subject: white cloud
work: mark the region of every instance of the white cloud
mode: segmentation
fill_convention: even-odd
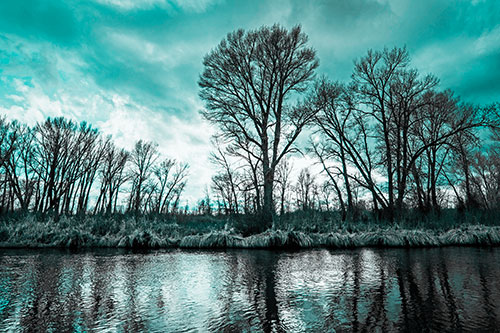
[[[420,49],[415,52],[412,57],[412,64],[416,68],[423,74],[432,73],[436,75],[441,79],[441,88],[450,88],[461,91],[457,85],[462,83],[464,77],[474,72],[479,70],[476,66],[479,59],[483,59],[496,54],[500,53],[500,25],[495,28],[482,34],[479,38],[472,36],[463,35],[443,41],[431,43]]]
[[[6,114],[8,119],[15,119],[31,125],[44,120],[48,117],[55,117],[64,116],[62,104],[59,100],[52,99],[43,92],[39,85],[35,84],[31,87],[24,84],[20,79],[15,79],[14,82],[15,88],[18,94],[14,95],[10,95],[10,99],[15,98],[16,104],[10,107],[0,107],[0,111]]]
[[[178,8],[182,9],[183,11],[190,12],[200,13],[205,11],[208,7],[216,3],[221,1],[213,0],[96,0],[96,2],[109,6],[117,8],[124,11],[142,9],[151,9],[156,7],[161,8],[168,9],[172,11]]]
[[[221,0],[173,0],[168,2],[172,3],[186,11],[199,13],[203,12],[209,8],[211,6],[221,2]]]
[[[500,25],[490,31],[484,33],[477,39],[473,43],[473,48],[477,56],[478,55],[489,54],[493,52],[497,52],[500,51]]]
[[[112,135],[116,144],[127,149],[132,149],[136,141],[140,139],[159,143],[159,150],[163,157],[175,158],[178,162],[186,162],[190,164],[188,183],[184,197],[192,205],[203,196],[204,189],[209,183],[214,170],[208,159],[208,153],[211,149],[210,138],[214,129],[197,115],[195,119],[183,119],[175,115],[159,110],[152,110],[136,103],[128,97],[114,94],[110,99],[111,103],[105,106],[107,117],[95,124],[105,135]]]
[[[135,58],[140,59],[143,63],[157,64],[162,70],[174,68],[182,64],[191,63],[194,59],[201,61],[201,57],[204,51],[209,49],[212,44],[201,41],[194,46],[192,42],[180,40],[172,40],[166,39],[159,41],[150,40],[139,34],[135,34],[129,31],[121,31],[114,29],[104,28],[102,32],[106,35],[106,40],[110,42],[113,46],[117,48],[118,53],[124,52],[127,54],[133,54]]]
[[[150,9],[156,6],[163,7],[168,3],[164,0],[140,0],[142,1],[136,0],[96,0],[96,2],[123,10],[142,9]]]
[[[17,103],[19,103],[23,101],[24,101],[24,97],[19,95],[18,95],[13,94],[11,95],[4,96],[8,99],[10,99]]]

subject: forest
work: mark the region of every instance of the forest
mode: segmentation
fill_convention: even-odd
[[[203,69],[198,81],[200,98],[206,104],[201,116],[218,130],[212,141],[210,160],[216,170],[204,197],[189,207],[182,204],[182,195],[189,178],[189,164],[160,155],[157,143],[139,140],[131,151],[116,146],[112,137],[106,136],[87,122],[78,123],[66,118],[49,118],[30,127],[19,120],[0,119],[0,243],[4,246],[214,246],[257,247],[295,245],[302,246],[409,245],[500,244],[500,104],[476,105],[463,101],[452,91],[441,87],[437,77],[414,69],[406,46],[369,51],[355,60],[350,81],[342,82],[318,74],[319,59],[299,25],[290,30],[276,25],[248,31],[233,31],[203,58]],[[294,161],[304,156],[314,159],[314,167],[295,170]]]

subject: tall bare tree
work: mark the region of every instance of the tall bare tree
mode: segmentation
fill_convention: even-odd
[[[303,168],[298,177],[297,182],[295,186],[295,191],[297,202],[297,208],[304,211],[309,210],[314,208],[318,194],[318,187],[316,181],[316,177],[312,174],[308,168]]]
[[[1,154],[5,156],[1,159],[5,171],[5,175],[8,181],[10,187],[18,201],[20,209],[24,211],[28,209],[35,191],[35,173],[31,167],[33,156],[34,133],[32,129],[26,125],[15,121],[9,124],[10,128],[7,142],[3,144],[2,152]]]
[[[153,173],[155,177],[155,187],[157,190],[154,196],[155,200],[154,202],[153,211],[157,213],[168,213],[171,203],[176,201],[177,197],[181,194],[186,184],[186,180],[188,173],[189,165],[186,163],[180,163],[173,159],[166,158],[154,168]]]
[[[132,186],[129,202],[129,210],[136,212],[139,212],[142,206],[145,193],[144,190],[146,183],[152,174],[154,165],[159,156],[156,143],[139,140],[136,143],[130,158],[132,166],[131,172]]]
[[[107,213],[116,212],[116,208],[120,187],[129,179],[129,175],[126,174],[125,169],[126,165],[131,155],[126,151],[122,149],[118,149],[114,144],[109,144],[106,148],[103,159],[103,164],[100,170],[101,186],[94,210],[94,214],[99,211],[103,211]]]
[[[226,214],[230,214],[239,213],[240,208],[239,197],[241,179],[241,175],[232,165],[228,157],[227,151],[220,141],[216,137],[213,141],[214,146],[216,147],[216,151],[210,154],[210,160],[218,169],[218,173],[212,177],[212,188],[219,196],[222,201]]]
[[[32,168],[43,182],[43,189],[36,205],[39,211],[45,212],[50,211],[58,214],[65,209],[63,204],[61,208],[61,201],[70,197],[75,184],[86,172],[84,165],[87,162],[86,155],[94,149],[92,147],[98,135],[96,130],[84,122],[79,125],[70,120],[60,117],[58,118],[48,119],[43,123],[37,124],[35,128],[36,141],[34,146],[35,150]]]
[[[274,210],[273,191],[275,168],[283,157],[294,150],[293,144],[304,127],[310,123],[315,113],[315,109],[294,103],[299,95],[306,91],[318,65],[315,51],[306,46],[308,38],[298,25],[289,31],[278,25],[270,27],[265,26],[253,31],[238,30],[227,35],[217,47],[204,58],[204,70],[199,79],[200,96],[206,103],[207,110],[202,113],[205,118],[219,127],[222,138],[237,142],[247,142],[249,148],[247,152],[251,154],[258,152],[254,157],[262,162],[263,183],[262,225],[268,225],[272,222]]]
[[[292,165],[290,159],[284,158],[278,165],[276,171],[276,181],[278,186],[276,186],[278,194],[280,211],[280,215],[283,215],[285,212],[285,208],[288,202],[288,192],[290,192],[291,182],[290,178],[292,170]]]

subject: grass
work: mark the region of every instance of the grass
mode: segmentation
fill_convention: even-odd
[[[137,216],[122,214],[107,216],[64,216],[57,218],[32,214],[20,214],[0,217],[0,247],[61,247],[68,248],[91,247],[160,248],[274,248],[292,249],[317,247],[334,248],[375,247],[416,247],[462,245],[467,246],[500,246],[500,227],[495,214],[491,219],[477,213],[453,218],[457,211],[444,212],[444,218],[432,220],[423,220],[401,219],[399,223],[377,222],[370,219],[356,222],[342,222],[336,214],[316,212],[290,214],[277,218],[273,228],[257,233],[249,233],[247,229],[256,229],[250,217],[228,219],[224,217],[202,216]]]

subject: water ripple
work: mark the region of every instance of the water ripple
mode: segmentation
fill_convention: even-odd
[[[72,253],[63,251],[1,250],[0,256],[0,331],[88,331],[209,332],[259,331],[272,332],[377,331],[496,331],[500,325],[500,285],[496,282],[500,272],[500,249],[460,248],[439,249],[394,249],[386,250],[362,249],[347,251],[313,250],[293,252],[282,252],[258,250],[208,251],[159,251],[139,253],[112,250]]]

